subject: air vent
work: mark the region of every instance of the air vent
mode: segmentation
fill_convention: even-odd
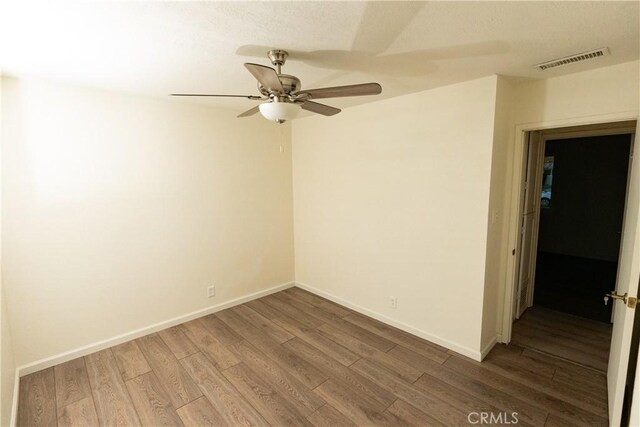
[[[596,58],[605,56],[609,54],[609,50],[605,47],[606,48],[602,48],[578,54],[569,56],[538,64],[534,65],[534,67],[541,71],[548,69],[573,63]]]

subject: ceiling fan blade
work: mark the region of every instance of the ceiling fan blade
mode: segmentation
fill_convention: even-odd
[[[263,87],[269,91],[276,91],[280,93],[285,93],[281,82],[275,69],[265,66],[259,64],[249,63],[244,63],[245,66],[252,75],[261,83]]]
[[[342,111],[337,108],[318,103],[310,101],[306,101],[301,105],[302,109],[316,113],[326,116],[332,116]]]
[[[237,118],[239,118],[251,116],[259,112],[259,105],[256,106],[238,115]]]
[[[382,93],[382,88],[380,84],[376,83],[368,83],[364,84],[360,84],[344,86],[324,88],[305,90],[301,91],[296,94],[296,97],[312,99],[332,98],[341,97],[357,96],[372,95],[376,95]]]
[[[262,99],[262,97],[253,95],[237,95],[215,94],[190,94],[179,93],[175,94],[171,94],[171,96],[176,96],[199,97],[227,97],[242,98],[246,98],[252,100],[258,100]]]

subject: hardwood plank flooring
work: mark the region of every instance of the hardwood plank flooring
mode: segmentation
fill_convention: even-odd
[[[125,381],[151,371],[151,368],[140,350],[136,341],[131,341],[112,347],[112,350],[122,377]]]
[[[161,384],[153,372],[150,372],[139,376],[126,382],[126,385],[142,424],[146,425],[163,426],[181,426],[182,423]]]
[[[91,390],[84,360],[81,357],[61,364],[54,367],[54,376],[55,382],[57,407],[61,408],[77,401],[91,396]]]
[[[140,425],[140,423],[137,413],[131,401],[125,385],[117,367],[117,364],[110,348],[89,355],[85,357],[93,398],[98,419],[101,425],[118,426]]]
[[[21,426],[55,426],[57,423],[56,399],[54,373],[53,367],[28,375],[20,379],[18,418],[17,423]]]
[[[546,310],[527,312],[514,328],[514,345],[495,347],[482,364],[298,288],[293,288],[204,317],[20,378],[18,426],[172,425],[199,426],[333,426],[376,425],[431,426],[469,425],[469,412],[517,413],[520,425],[607,425],[606,376],[598,371],[611,332],[605,324],[589,323],[580,333],[580,319],[572,317],[554,327],[565,315]]]
[[[546,308],[534,306],[526,310],[522,317],[513,324],[512,343],[570,361],[580,365],[589,367],[601,372],[606,372],[612,331],[612,325],[551,310]]]
[[[57,424],[62,427],[77,427],[81,426],[92,427],[99,425],[99,423],[92,397],[88,397],[65,406],[59,410]]]

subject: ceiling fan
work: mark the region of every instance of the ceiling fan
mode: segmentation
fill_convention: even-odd
[[[333,87],[305,90],[301,90],[301,84],[299,79],[292,75],[282,74],[281,69],[288,56],[288,52],[281,50],[271,50],[266,54],[276,69],[259,64],[249,63],[244,64],[250,73],[256,78],[261,96],[253,95],[188,94],[170,94],[174,96],[221,97],[231,97],[246,98],[252,100],[266,101],[238,115],[239,118],[254,115],[259,111],[265,118],[280,123],[295,118],[302,109],[327,116],[331,116],[340,113],[340,109],[312,101],[316,99],[371,95],[376,95],[382,93],[382,86],[377,83],[370,83]]]

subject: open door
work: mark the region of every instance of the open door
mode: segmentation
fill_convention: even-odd
[[[540,132],[530,132],[526,150],[527,154],[524,158],[523,163],[524,178],[521,204],[519,250],[516,303],[515,317],[519,318],[527,307],[531,305],[535,263],[536,256],[535,251],[537,236],[537,218],[539,210],[539,198],[538,182],[542,172],[541,157],[543,141]]]
[[[640,157],[636,148],[637,137],[639,129],[636,123],[636,131],[633,139],[630,169],[626,203],[625,208],[622,238],[616,288],[617,295],[628,295],[626,301],[621,299],[614,299],[614,315],[613,330],[607,377],[608,382],[609,416],[610,425],[622,425],[622,412],[632,336],[635,306],[635,299],[638,295],[638,287],[640,279],[640,232],[639,227],[640,205]]]

